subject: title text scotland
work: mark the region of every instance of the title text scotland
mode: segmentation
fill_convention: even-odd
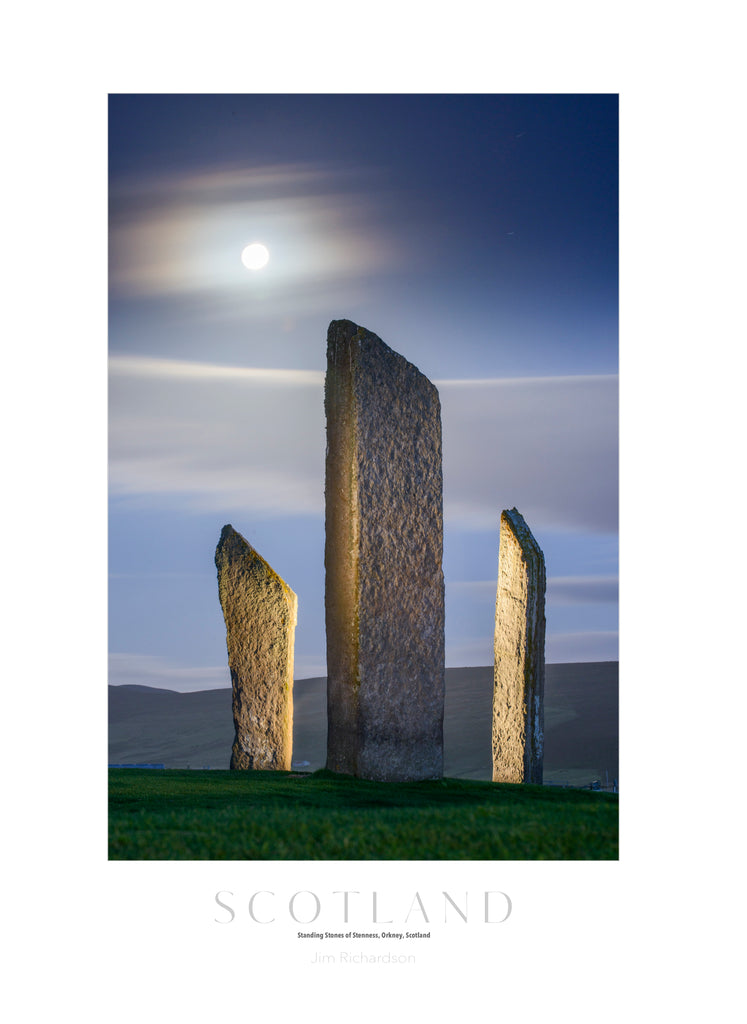
[[[267,890],[259,890],[244,898],[229,890],[219,890],[215,895],[215,903],[222,910],[215,920],[218,924],[229,924],[243,916],[260,926],[289,920],[298,924],[349,924],[398,924],[444,922],[499,924],[505,922],[512,912],[512,901],[505,892],[495,890],[453,895],[446,891],[433,894],[415,892],[405,897],[374,891],[366,893],[353,890],[337,890],[321,895],[307,889],[283,895]]]

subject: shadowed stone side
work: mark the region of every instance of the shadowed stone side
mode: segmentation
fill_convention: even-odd
[[[235,734],[230,764],[230,769],[271,769],[290,770],[292,749],[294,636],[297,619],[297,597],[248,542],[230,525],[225,525],[214,556],[218,574],[219,595],[226,625],[228,658],[232,684]]]
[[[333,321],[328,330],[325,405],[327,424],[326,481],[325,598],[328,684],[328,769],[372,780],[398,781],[440,778],[443,772],[444,612],[441,420],[438,390],[420,371],[370,332],[346,320]]]
[[[514,508],[501,514],[499,563],[494,642],[494,683],[492,740],[493,756],[493,782],[542,783],[544,722],[545,634],[545,600],[546,578],[544,556],[520,513]]]

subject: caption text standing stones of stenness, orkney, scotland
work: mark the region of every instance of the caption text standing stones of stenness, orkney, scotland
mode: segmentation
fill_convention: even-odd
[[[515,508],[502,512],[500,527],[499,565],[494,638],[494,681],[492,737],[493,757],[493,782],[542,783],[543,761],[545,648],[545,600],[546,578],[544,556],[521,514]]]
[[[235,735],[230,763],[231,769],[271,769],[290,770],[292,749],[294,640],[297,617],[297,596],[245,539],[229,525],[222,530],[215,554],[220,598],[226,626],[228,658],[232,684]]]
[[[347,320],[332,321],[328,330],[325,399],[327,430],[325,498],[325,608],[327,641],[328,769],[371,780],[406,781],[440,778],[443,772],[444,645],[443,500],[440,403],[437,389],[418,369],[368,331]]]

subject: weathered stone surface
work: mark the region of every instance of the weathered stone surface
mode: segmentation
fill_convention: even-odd
[[[291,769],[293,710],[293,665],[295,628],[297,620],[297,597],[252,546],[230,525],[225,525],[214,556],[218,572],[219,595],[226,625],[228,658],[232,684],[235,734],[230,764],[231,769]]]
[[[494,642],[494,682],[492,742],[493,754],[493,782],[542,783],[544,722],[545,634],[545,598],[546,578],[544,557],[521,514],[514,508],[501,514],[499,563]]]
[[[328,683],[328,769],[374,780],[416,780],[442,777],[443,767],[444,647],[443,517],[440,403],[436,387],[415,367],[370,332],[344,319],[329,324],[325,408],[327,418],[325,588]]]

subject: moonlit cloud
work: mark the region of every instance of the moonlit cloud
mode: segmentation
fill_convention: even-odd
[[[124,355],[113,355],[109,361],[110,376],[126,376],[170,379],[189,378],[195,380],[212,381],[221,380],[271,384],[286,386],[302,385],[323,386],[325,374],[321,371],[228,366],[169,359]]]
[[[124,298],[183,297],[188,294],[228,300],[246,295],[262,303],[281,301],[288,310],[294,289],[325,288],[333,281],[336,291],[344,291],[347,283],[385,269],[392,270],[403,257],[378,227],[385,198],[379,193],[374,207],[354,170],[300,165],[245,167],[231,165],[173,177],[168,181],[157,178],[114,185],[111,196],[110,257],[110,288],[113,296]],[[262,242],[270,251],[270,264],[250,277],[240,261],[240,253],[249,242]]]
[[[246,199],[259,199],[274,196],[313,192],[336,187],[342,172],[336,176],[332,170],[311,162],[280,163],[251,166],[236,162],[226,162],[217,167],[186,171],[179,174],[173,172],[141,174],[133,178],[119,178],[113,186],[113,194],[121,203],[127,203],[127,210],[135,208],[147,209],[157,204],[177,199],[194,202],[213,196],[225,199],[240,197]]]
[[[113,495],[186,495],[194,508],[238,508],[265,513],[323,513],[325,431],[322,371],[231,366],[138,356],[113,356],[110,362],[110,480]],[[617,377],[595,376],[508,380],[439,382],[443,413],[445,524],[494,528],[500,509],[516,505],[535,530],[554,528],[615,531],[617,509]]]
[[[321,513],[323,502],[324,447],[323,374],[312,371],[228,367],[142,357],[114,357],[111,364],[110,397],[110,487],[113,495],[134,499],[157,495],[166,500],[177,496],[195,510],[243,510],[248,513],[289,514]]]
[[[566,529],[614,532],[617,527],[618,480],[618,378],[610,375],[437,382],[442,402],[445,518],[449,521],[479,528],[493,527],[502,508],[518,507],[533,530]]]

